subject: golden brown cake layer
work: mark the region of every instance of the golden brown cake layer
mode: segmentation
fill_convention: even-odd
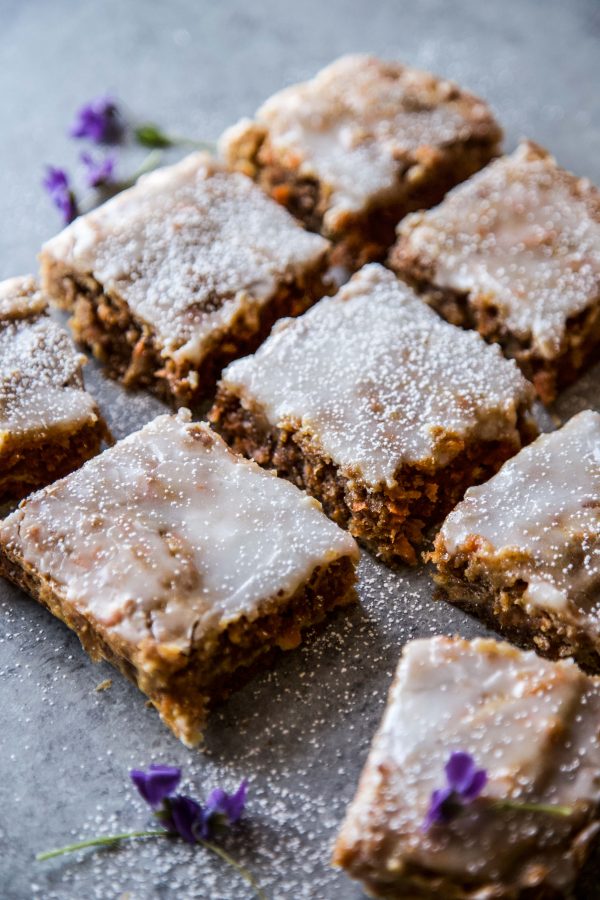
[[[437,208],[410,216],[398,228],[398,239],[390,255],[390,266],[414,287],[433,308],[455,325],[477,329],[488,341],[498,343],[506,355],[516,359],[525,375],[533,382],[541,399],[547,404],[600,354],[600,191],[588,181],[563,170],[547,152],[531,142],[524,142],[512,155],[503,157],[451,192]]]
[[[0,503],[8,499],[19,499],[34,490],[71,471],[98,452],[102,442],[109,434],[92,397],[84,390],[82,370],[86,358],[76,353],[67,334],[46,314],[46,303],[33,278],[11,278],[0,284]]]
[[[323,279],[327,264],[328,241],[306,232],[285,210],[268,198],[246,175],[228,172],[207,154],[195,153],[176,164],[142,177],[137,184],[74,222],[42,248],[42,276],[45,289],[56,304],[73,312],[72,325],[76,338],[89,347],[126,386],[142,386],[178,405],[196,403],[210,392],[223,365],[256,348],[279,316],[299,314],[328,291]]]
[[[367,261],[381,259],[393,240],[395,224],[411,210],[429,207],[440,201],[447,190],[485,165],[497,152],[502,133],[485,102],[448,81],[397,63],[360,54],[342,57],[308,81],[283,89],[264,103],[252,121],[246,119],[224,132],[219,146],[227,164],[253,177],[266,191],[307,225],[335,242],[333,260],[354,270]]]
[[[442,321],[389,271],[374,263],[361,269],[334,298],[326,298],[301,317],[278,324],[258,353],[230,365],[223,374],[209,418],[233,448],[290,479],[321,500],[326,512],[382,557],[414,562],[426,528],[443,517],[472,483],[484,480],[536,433],[530,413],[533,391],[515,367],[475,334],[461,331]]]
[[[468,490],[465,498],[447,518],[436,539],[432,560],[437,568],[436,580],[451,601],[476,615],[521,645],[531,646],[551,658],[572,655],[586,668],[600,672],[600,611],[598,600],[600,585],[600,414],[585,410],[557,431],[544,435],[505,464],[497,475],[485,484]]]
[[[234,455],[206,424],[194,424],[183,410],[178,416],[162,416],[123,440],[72,475],[35,494],[0,524],[0,571],[36,597],[75,630],[91,656],[111,661],[144,691],[177,736],[190,745],[198,741],[209,703],[225,694],[248,669],[277,648],[288,649],[299,644],[302,632],[334,607],[352,601],[358,552],[354,540],[325,517],[318,503],[255,465]]]
[[[354,798],[349,807],[335,846],[333,862],[362,883],[370,896],[400,900],[411,898],[454,900],[557,900],[571,898],[590,900],[598,896],[600,813],[600,679],[585,676],[573,662],[552,663],[493,640],[436,637],[409,643],[403,651],[381,726],[376,734]],[[488,781],[471,800],[461,795],[460,805],[429,825],[425,824],[433,793],[447,786],[445,767],[453,753],[468,753],[475,768],[485,771]]]

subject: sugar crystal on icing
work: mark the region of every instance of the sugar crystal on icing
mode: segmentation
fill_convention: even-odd
[[[478,884],[513,885],[515,897],[535,866],[558,891],[575,879],[575,864],[562,849],[570,847],[578,828],[556,815],[538,815],[495,807],[488,801],[509,799],[594,809],[599,798],[600,746],[596,721],[600,708],[600,682],[584,675],[573,662],[552,663],[493,640],[436,637],[409,643],[404,650],[390,694],[383,721],[374,740],[355,800],[350,808],[339,839],[344,847],[360,847],[375,870],[388,871],[391,860],[401,872],[404,865],[416,866],[448,878],[468,870]],[[432,792],[445,784],[444,767],[452,751],[467,751],[488,776],[482,801],[466,807],[452,823],[423,833],[422,825]]]
[[[324,515],[318,503],[287,482],[234,455],[207,425],[192,423],[184,412],[176,416],[161,416],[94,459],[73,474],[34,495],[0,526],[0,539],[10,544],[42,576],[51,578],[70,603],[139,650],[146,641],[188,652],[192,644],[242,616],[255,619],[268,602],[282,605],[319,565],[325,565],[342,556],[358,557],[355,541]]]
[[[81,371],[85,358],[76,352],[67,333],[45,314],[46,305],[32,278],[12,278],[0,284],[0,450],[4,441],[13,441],[16,436],[20,437],[51,430],[71,430],[97,418],[94,399],[84,391]]]
[[[95,278],[106,293],[124,299],[134,314],[156,332],[165,356],[199,361],[206,346],[224,331],[247,306],[264,306],[281,286],[321,261],[329,244],[320,236],[307,233],[289,213],[268,197],[245,175],[227,172],[206,154],[194,153],[177,164],[142,177],[137,184],[71,224],[62,233],[45,244],[42,255]]]
[[[299,167],[299,176],[315,177],[325,188],[328,208],[325,215],[325,225],[334,229],[340,217],[349,212],[359,212],[374,201],[388,196],[391,200],[404,189],[402,176],[407,168],[419,160],[419,153],[475,138],[499,133],[486,104],[451,83],[424,72],[364,55],[347,55],[323,69],[311,80],[288,87],[272,96],[256,113],[257,127],[267,127],[270,146],[284,163],[288,157]],[[222,137],[223,153],[227,156],[229,142],[239,139],[239,128],[234,127]]]
[[[593,617],[600,584],[600,414],[588,410],[578,414],[559,430],[542,436],[506,463],[492,479],[483,485],[469,489],[464,500],[447,518],[441,531],[441,538],[448,554],[458,553],[472,534],[484,539],[477,552],[481,558],[502,566],[511,582],[520,577],[527,583],[524,599],[535,606],[561,610],[582,608],[588,616]]]
[[[313,440],[342,470],[359,475],[372,484],[393,483],[397,469],[404,463],[431,461],[443,466],[455,456],[465,440],[519,440],[516,428],[518,407],[531,401],[532,391],[513,361],[505,361],[497,347],[489,347],[476,333],[460,330],[442,320],[389,271],[376,263],[362,268],[334,298],[326,298],[298,319],[282,321],[255,355],[236,361],[224,371],[222,384],[246,401],[263,407],[269,421],[279,426],[288,423]]]
[[[481,300],[494,305],[502,322],[522,340],[531,342],[539,354],[550,359],[560,351],[568,320],[600,299],[600,192],[588,182],[560,169],[547,153],[526,141],[512,155],[501,158],[449,193],[443,202],[433,210],[408,216],[399,227],[399,235],[405,248],[429,272],[432,285],[465,293],[470,304],[475,305]]]

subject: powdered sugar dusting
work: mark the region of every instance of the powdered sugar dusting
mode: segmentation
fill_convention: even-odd
[[[163,348],[163,355],[198,362],[204,348],[226,330],[245,307],[265,305],[281,285],[292,282],[297,275],[318,265],[329,245],[322,237],[305,232],[284,209],[266,196],[250,179],[238,173],[227,173],[208,155],[196,152],[175,165],[144,176],[136,185],[81,218],[43,246],[43,255],[96,278],[106,292],[125,300],[135,315],[152,326]]]
[[[236,457],[207,425],[191,423],[183,411],[177,416],[162,416],[83,466],[80,470],[34,495],[0,525],[0,538],[43,577],[50,578],[72,606],[105,629],[104,633],[120,639],[138,669],[154,671],[157,651],[180,666],[193,647],[215,639],[215,633],[243,616],[251,620],[264,613],[266,603],[282,609],[293,592],[308,580],[315,568],[347,555],[357,561],[358,551],[353,538],[324,516],[319,504],[289,483],[278,479],[249,461]]]
[[[334,298],[325,298],[301,318],[280,323],[255,355],[235,362],[224,371],[222,384],[245,400],[263,407],[269,420],[280,427],[288,423],[316,443],[345,473],[359,473],[369,484],[392,483],[401,464],[431,460],[438,465],[447,464],[461,448],[461,441],[507,439],[521,446],[516,424],[518,408],[530,404],[533,393],[513,362],[505,361],[497,347],[489,347],[477,334],[457,329],[441,320],[389,271],[376,264],[364,267]]]
[[[423,833],[422,826],[432,792],[444,784],[444,766],[452,750],[468,752],[488,774],[484,795],[493,800],[522,800],[595,809],[599,796],[600,745],[597,732],[597,717],[600,710],[600,681],[585,677],[573,662],[552,663],[495,641],[436,637],[406,645],[381,727],[374,741],[360,788],[343,827],[338,850],[342,857],[349,851],[348,866],[352,872],[352,851],[359,852],[355,875],[366,874],[365,861],[375,876],[388,879],[394,871],[400,876],[413,866],[451,879],[454,872],[461,881],[467,871],[475,889],[494,884],[495,893],[503,886],[516,896],[534,870],[558,891],[567,890],[575,878],[576,864],[567,851],[582,826],[581,820],[567,823],[558,816],[498,809],[479,801],[446,826]]]
[[[483,171],[452,191],[436,209],[407,217],[399,226],[399,238],[405,250],[430,272],[433,285],[466,293],[469,304],[475,306],[483,301],[496,307],[502,322],[522,340],[529,341],[542,357],[551,358],[559,353],[564,342],[568,321],[600,298],[600,192],[585,179],[579,179],[558,167],[552,157],[535,145],[525,142],[514,153],[491,164]]]
[[[97,413],[93,398],[83,390],[82,367],[86,359],[75,351],[67,333],[45,314],[46,305],[32,278],[14,278],[0,284],[0,450],[4,443],[11,444],[17,439],[36,433],[41,438],[45,432],[73,431],[84,424],[96,421]]]
[[[299,176],[316,177],[323,186],[327,201],[324,227],[334,231],[340,219],[349,212],[358,212],[388,195],[391,201],[403,191],[402,176],[409,167],[424,160],[438,148],[474,138],[499,138],[499,131],[486,104],[449,82],[417,70],[364,55],[344,56],[325,68],[309,81],[288,87],[271,97],[256,114],[257,127],[267,127],[270,146],[283,164],[289,159],[293,168],[299,163]],[[239,130],[235,128],[221,139],[223,152],[227,156],[229,141],[239,140]]]
[[[498,474],[482,486],[469,489],[464,500],[448,517],[441,531],[440,538],[447,553],[454,556],[474,534],[482,538],[477,548],[477,557],[495,570],[499,567],[507,584],[521,578],[526,584],[522,602],[561,612],[565,617],[573,616],[589,628],[593,640],[599,640],[600,535],[600,415],[590,410],[578,414],[559,430],[539,438],[504,465]]]
[[[246,774],[251,778],[246,820],[226,839],[225,847],[256,875],[270,897],[325,898],[340,892],[349,900],[363,895],[343,875],[330,867],[331,844],[352,795],[382,709],[401,644],[411,637],[461,629],[463,633],[478,633],[482,627],[447,606],[427,600],[429,579],[424,572],[393,570],[363,554],[359,568],[360,606],[338,613],[296,652],[285,654],[272,669],[235,694],[208,724],[205,744],[196,754],[185,750],[157,722],[156,712],[146,708],[135,687],[117,678],[110,690],[97,694],[96,685],[113,672],[108,665],[91,666],[75,637],[31,601],[7,602],[0,605],[6,628],[5,640],[13,649],[35,647],[36,657],[47,661],[43,678],[29,660],[0,670],[9,685],[20,722],[22,758],[9,760],[12,767],[29,766],[47,752],[38,742],[39,722],[30,720],[25,699],[33,690],[54,723],[53,752],[72,744],[75,722],[81,762],[74,761],[59,800],[54,794],[51,779],[44,782],[36,802],[53,811],[60,802],[60,826],[55,820],[49,845],[149,824],[148,811],[129,784],[127,770],[156,760],[181,765],[189,781],[184,791],[201,795],[218,784],[231,788]],[[121,846],[117,851],[91,851],[45,864],[32,873],[34,900],[63,900],[66,884],[73,896],[85,893],[92,900],[114,900],[114,886],[144,900],[178,893],[193,900],[210,897],[240,900],[253,896],[220,861],[177,842],[150,841]],[[47,821],[31,821],[31,845],[42,851],[49,846]],[[101,779],[90,785],[87,770],[92,759]],[[24,809],[23,797],[15,796],[16,811]],[[81,815],[81,795],[90,813]],[[0,750],[8,735],[0,731]],[[107,741],[98,745],[98,731]]]

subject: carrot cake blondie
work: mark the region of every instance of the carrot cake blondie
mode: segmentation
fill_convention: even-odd
[[[332,298],[323,299],[300,318],[279,323],[256,354],[231,364],[223,374],[209,418],[233,448],[295,482],[321,501],[326,513],[386,560],[397,556],[413,564],[426,528],[442,518],[462,496],[468,486],[486,478],[536,433],[530,414],[533,391],[513,362],[504,359],[498,348],[488,346],[476,333],[455,328],[442,320],[388,270],[376,263],[364,267]]]
[[[600,679],[584,675],[573,662],[549,662],[494,640],[435,637],[406,645],[390,693],[382,724],[374,740],[357,791],[337,839],[333,862],[362,883],[371,897],[434,900],[546,900],[598,898],[600,810]]]
[[[99,451],[103,439],[108,436],[108,431],[92,397],[84,390],[82,368],[85,358],[75,352],[69,337],[46,313],[46,302],[31,277],[17,277],[0,282],[0,503],[13,499],[18,499],[76,468]]]
[[[161,416],[64,479],[33,495],[0,524],[0,572],[35,597],[74,630],[93,659],[108,659],[145,692],[173,732],[188,746],[199,741],[208,703],[224,695],[243,672],[276,648],[289,649],[299,645],[302,631],[322,619],[331,608],[354,600],[355,566],[359,552],[353,539],[326,518],[318,504],[290,484],[233,454],[207,425],[192,423],[187,409],[174,416]]]
[[[437,567],[436,580],[452,602],[477,615],[519,644],[532,647],[553,658],[572,654],[584,667],[600,672],[600,414],[587,410],[575,416],[559,430],[542,436],[512,459],[486,484],[468,490],[464,500],[447,518],[436,539],[433,560]]]
[[[127,387],[139,385],[178,405],[194,404],[212,389],[223,366],[233,358],[254,351],[279,316],[299,314],[326,292],[322,279],[327,263],[328,241],[309,233],[243,174],[227,172],[205,153],[195,153],[173,166],[142,176],[137,184],[71,224],[64,231],[44,245],[41,253],[43,286],[56,304],[73,312],[71,323],[76,339],[90,348]]]
[[[245,119],[225,132],[220,141],[220,152],[229,165],[250,174],[270,194],[308,225],[336,243],[333,261],[355,268],[370,260],[381,259],[393,241],[395,225],[407,212],[437,204],[449,188],[473,174],[498,153],[502,133],[486,103],[453,83],[403,65],[363,55],[349,55],[328,66],[309,81],[288,87],[274,95],[259,109],[254,120]]]
[[[487,340],[499,343],[506,355],[516,359],[525,375],[533,382],[543,403],[551,403],[560,389],[575,379],[586,365],[600,356],[600,191],[588,181],[561,169],[547,152],[531,142],[523,142],[513,154],[502,158],[450,193],[436,209],[410,216],[399,226],[397,243],[390,254],[390,266],[414,287],[432,307],[454,324],[477,329]]]

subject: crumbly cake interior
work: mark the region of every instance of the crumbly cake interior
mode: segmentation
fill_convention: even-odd
[[[175,732],[185,740],[197,740],[203,710],[195,701],[216,691],[224,676],[272,647],[297,644],[300,629],[320,619],[328,608],[349,601],[358,551],[352,538],[324,517],[318,504],[289,485],[233,454],[206,425],[192,423],[183,411],[178,417],[161,416],[47,491],[39,492],[0,525],[5,572],[16,581],[30,580],[37,596],[45,584],[44,602],[77,630],[84,642],[134,676]],[[219,655],[225,633],[232,647]],[[297,621],[290,616],[292,599],[297,609]]]
[[[516,432],[521,438],[456,444],[457,456],[440,470],[425,465],[403,465],[393,488],[382,484],[372,487],[350,474],[324,454],[317,441],[297,427],[287,424],[277,427],[270,424],[263,409],[242,401],[226,387],[220,386],[210,416],[212,423],[236,452],[274,470],[320,500],[326,514],[379,556],[390,561],[399,558],[412,565],[418,563],[418,550],[425,540],[425,529],[433,522],[440,522],[462,497],[467,486],[481,481],[497,470],[505,459],[517,451],[516,439],[526,443],[533,435],[527,412],[519,414]]]
[[[272,467],[319,497],[328,513],[385,557],[399,555],[410,562],[416,562],[415,549],[423,540],[423,529],[457,502],[467,485],[486,477],[535,433],[528,410],[533,393],[513,363],[508,363],[474,334],[456,330],[442,321],[382,266],[366,266],[332,299],[325,299],[299,319],[280,323],[255,355],[233,363],[224,372],[210,419],[236,450]]]
[[[320,261],[315,267],[299,275],[292,284],[282,284],[268,303],[257,307],[245,304],[232,319],[226,334],[216,330],[211,343],[205,346],[201,361],[197,363],[185,358],[165,357],[159,340],[150,326],[134,314],[124,300],[108,295],[93,277],[75,274],[64,264],[52,263],[46,271],[46,282],[53,297],[62,297],[62,303],[73,312],[70,325],[76,340],[89,348],[106,367],[108,374],[122,382],[126,388],[145,388],[167,403],[195,408],[211,393],[223,368],[235,358],[253,352],[268,335],[274,323],[281,317],[301,315],[315,300],[332,290],[323,277],[323,265]]]
[[[273,96],[259,109],[254,122],[246,120],[226,132],[221,141],[221,152],[231,165],[255,164],[260,168],[292,171],[307,189],[316,184],[319,188],[319,204],[310,211],[317,214],[324,234],[334,236],[346,227],[349,219],[377,206],[391,206],[412,191],[420,192],[428,181],[444,178],[445,154],[452,154],[454,163],[460,166],[460,152],[453,153],[456,147],[485,149],[487,155],[480,165],[493,155],[502,134],[485,103],[452,83],[415,69],[363,55],[349,55],[331,64],[309,81],[286,88]],[[276,172],[267,174],[275,183]]]
[[[137,351],[133,364],[146,352],[155,367],[189,379],[192,391],[199,376],[196,370],[210,355],[232,356],[239,342],[243,353],[249,340],[272,325],[271,302],[284,306],[278,313],[294,312],[294,302],[302,303],[301,310],[322,294],[303,296],[306,288],[319,288],[316,275],[325,270],[328,244],[323,238],[306,232],[288,213],[270,199],[243,174],[227,172],[206,154],[196,153],[175,165],[144,176],[136,185],[76,221],[42,248],[42,270],[45,288],[57,303],[70,309],[79,299],[85,306],[76,310],[77,333],[103,356],[110,355],[112,341],[118,341],[119,328],[113,328],[113,318],[129,315],[119,331]],[[85,331],[86,318],[95,317],[96,334]],[[103,330],[110,333],[102,346]],[[287,309],[283,301],[292,293]]]
[[[598,831],[598,805],[600,800],[599,681],[585,676],[572,662],[550,663],[493,640],[436,637],[409,643],[404,649],[383,719],[335,847],[334,861],[363,883],[372,896],[394,898],[438,896],[454,900],[478,897],[529,898],[571,897],[586,860],[591,857]],[[432,791],[444,785],[444,766],[451,752],[468,751],[489,777],[482,795],[450,823],[423,831],[422,826]],[[574,810],[568,817],[498,807],[495,802],[507,800],[569,806]]]
[[[526,375],[536,382],[543,399],[551,402],[561,384],[568,383],[597,350],[600,319],[600,193],[592,184],[561,169],[547,152],[531,142],[523,142],[512,155],[501,158],[449,194],[440,206],[430,211],[412,214],[398,228],[398,242],[391,255],[391,266],[417,288],[440,313],[456,324],[477,328],[488,340],[501,343],[506,353],[519,361]]]
[[[479,438],[488,440],[515,439],[518,409],[533,399],[531,390],[513,362],[507,362],[496,348],[490,348],[475,334],[454,329],[440,319],[388,270],[374,263],[361,269],[333,298],[326,298],[298,319],[285,321],[274,328],[271,337],[254,355],[232,363],[223,374],[222,385],[243,399],[260,404],[272,424],[298,423],[332,460],[370,485],[394,485],[399,465],[426,463],[441,466],[450,462],[461,448],[461,441]]]
[[[101,419],[85,423],[73,432],[63,430],[54,432],[51,437],[46,437],[44,433],[12,441],[10,446],[6,443],[0,451],[0,502],[19,500],[34,490],[68,474],[76,467],[97,454],[100,450],[103,440],[110,441],[110,435]]]
[[[600,670],[600,608],[597,601],[600,588],[600,414],[588,410],[578,414],[559,430],[543,436],[506,463],[496,476],[484,485],[469,490],[463,502],[449,515],[437,537],[433,557],[439,572],[437,579],[453,599],[510,633],[512,637],[552,656],[573,654],[586,666]]]
[[[20,498],[30,490],[66,473],[97,452],[103,439],[108,434],[93,399],[83,388],[82,368],[85,358],[75,352],[68,335],[46,315],[46,304],[32,277],[10,279],[0,284],[0,499]]]
[[[32,279],[9,279],[0,286],[0,385],[0,452],[5,442],[10,444],[15,437],[25,437],[34,432],[46,432],[49,437],[53,430],[73,430],[96,417],[96,409],[92,397],[84,391],[81,371],[85,358],[75,353],[67,334],[45,314],[45,305]]]

